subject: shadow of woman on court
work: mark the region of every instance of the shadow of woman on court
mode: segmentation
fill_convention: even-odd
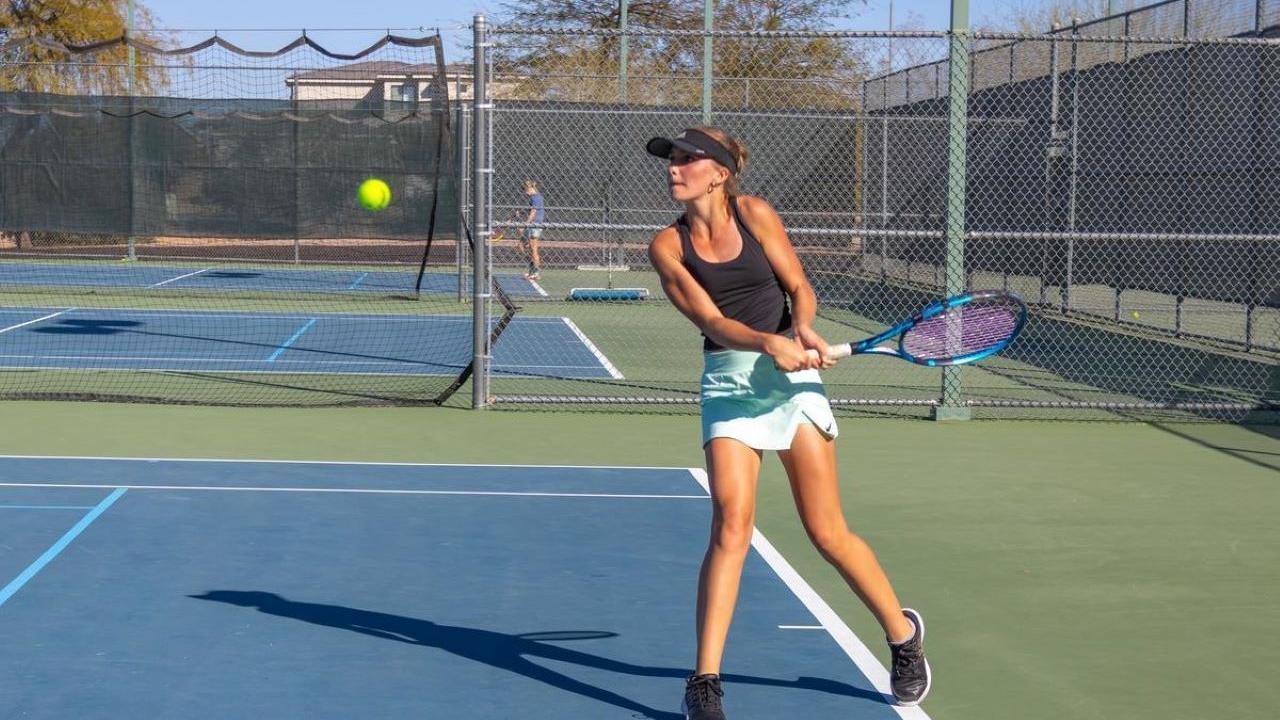
[[[550,644],[547,640],[588,639],[616,637],[615,633],[599,631],[576,631],[510,634],[470,627],[446,625],[420,619],[335,605],[293,601],[270,592],[252,591],[213,590],[192,598],[255,608],[264,613],[395,641],[438,648],[458,656],[521,675],[557,688],[622,708],[656,720],[682,720],[680,714],[655,709],[605,689],[585,683],[534,663],[528,658],[537,657],[637,676],[678,678],[682,681],[688,674],[688,669],[637,665]],[[879,692],[824,678],[803,677],[789,680],[725,673],[722,677],[726,683],[750,684],[824,692],[885,703],[891,700]]]

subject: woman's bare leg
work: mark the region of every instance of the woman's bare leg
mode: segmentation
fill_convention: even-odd
[[[710,539],[699,577],[696,614],[697,636],[697,658],[695,674],[719,673],[724,647],[735,607],[743,567],[750,545],[754,524],[756,490],[762,454],[735,440],[717,437],[709,443],[705,450],[713,508]]]
[[[885,573],[868,544],[849,530],[842,511],[838,487],[834,443],[824,437],[811,425],[805,424],[798,429],[790,450],[778,452],[788,476],[795,503],[806,531],[816,548],[841,574],[848,584],[878,620],[890,640],[896,642],[910,637],[915,629],[902,613],[901,605]]]

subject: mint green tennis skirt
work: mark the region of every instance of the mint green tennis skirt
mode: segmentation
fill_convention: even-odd
[[[718,437],[734,438],[757,450],[784,450],[790,448],[797,429],[804,423],[811,423],[828,439],[838,436],[838,428],[818,371],[812,370],[785,373],[777,369],[770,355],[750,351],[720,350],[705,353],[700,398],[703,436],[703,445]]]

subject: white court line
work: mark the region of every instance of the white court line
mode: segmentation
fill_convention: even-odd
[[[0,333],[3,333],[43,321],[75,310],[77,308],[68,308],[55,313],[54,313],[38,318],[10,326],[0,329]]]
[[[312,367],[321,368],[337,367],[370,368],[372,372],[382,375],[423,376],[445,376],[456,374],[457,368],[446,363],[427,363],[419,361],[371,360],[334,360],[312,359],[277,360],[230,357],[194,357],[111,355],[68,355],[0,354],[0,359],[15,360],[121,362],[139,363],[212,364],[224,364],[230,367],[207,368],[204,372],[271,374],[334,374],[332,370],[305,370]],[[600,365],[575,366],[563,365],[495,364],[492,369],[509,377],[540,377],[559,371],[599,371]],[[25,369],[117,370],[130,371],[172,371],[178,368],[160,366],[132,366],[117,368],[62,366],[41,364],[33,366],[0,366]],[[300,366],[305,369],[265,370],[250,367],[256,365],[276,367]],[[560,378],[572,380],[597,380],[598,376],[583,375]],[[402,372],[385,372],[382,368],[407,368]],[[420,368],[422,372],[411,372],[415,368]]]
[[[0,482],[0,487],[82,489],[122,488],[133,490],[151,490],[229,492],[317,493],[339,494],[471,496],[526,497],[632,499],[670,499],[707,500],[707,495],[650,494],[636,493],[594,493],[491,491],[433,490],[354,488],[277,487],[267,486],[211,486],[189,485],[135,485],[84,483],[30,483]]]
[[[117,310],[94,308],[94,312],[115,317],[169,317],[273,321],[278,320],[305,320],[315,316],[283,313],[257,312],[249,312],[193,311],[181,308],[146,310]],[[320,316],[327,320],[353,320],[357,321],[382,320],[393,322],[472,323],[472,318],[464,316],[438,315],[368,314],[342,313],[324,313]]]
[[[143,361],[185,363],[216,363],[284,366],[291,364],[307,366],[349,366],[398,367],[403,366],[428,368],[435,367],[446,367],[446,363],[427,363],[419,361],[401,360],[289,360],[272,362],[266,359],[260,359],[236,357],[186,357],[143,355],[121,355],[0,354],[0,358],[21,359],[114,361]],[[571,367],[571,369],[598,369],[593,366]]]
[[[107,308],[87,308],[80,311],[90,314],[106,314],[115,317],[156,316],[231,319],[244,319],[283,320],[309,319],[315,315],[295,315],[286,313],[197,311],[180,308],[159,308],[148,310],[118,310]],[[473,319],[469,316],[457,315],[415,315],[393,314],[323,313],[321,317],[327,320],[383,320],[394,322],[472,323]],[[520,316],[515,320],[525,325],[559,323],[562,319],[558,316]],[[0,314],[27,313],[33,310],[45,310],[51,308],[4,308]]]
[[[156,288],[176,281],[212,270],[214,268],[203,268],[203,269],[177,276],[161,282],[150,285],[149,288]]]
[[[56,365],[50,364],[28,365],[14,365],[0,365],[1,370],[52,370],[91,371],[95,373],[157,373],[164,374],[183,371],[179,368],[171,367],[130,366],[112,367],[92,367],[80,365]],[[329,376],[334,375],[334,370],[300,370],[294,369],[264,370],[249,368],[228,368],[201,368],[200,372],[215,375],[222,374],[271,376],[276,375]],[[369,370],[366,374],[375,375],[379,378],[431,378],[456,376],[456,371],[452,372],[433,371],[429,372],[392,372],[384,370]],[[512,374],[511,377],[530,377],[532,376]],[[33,358],[43,358],[47,356],[29,356]]]
[[[575,465],[504,464],[482,463],[434,463],[412,462],[367,461],[263,459],[251,458],[175,458],[153,457],[101,456],[0,454],[0,459],[39,460],[78,460],[165,463],[232,463],[255,464],[283,464],[337,466],[369,466],[435,468],[478,468],[545,469],[608,470],[655,470],[689,472],[689,468],[677,466],[631,466]]]
[[[127,365],[116,367],[44,364],[32,365],[11,364],[0,366],[3,370],[50,370],[91,371],[97,373],[134,373],[143,372],[164,374],[183,371],[177,367]],[[332,369],[311,370],[287,368],[268,370],[243,367],[215,367],[211,368],[199,368],[200,372],[212,375],[225,374],[259,375],[268,376],[276,375],[331,376],[336,371]],[[436,370],[413,372],[395,372],[382,369],[370,369],[363,373],[383,378],[403,377],[408,378],[456,377],[457,371],[452,368],[448,371]],[[549,375],[545,372],[530,373],[502,371],[505,378],[543,378]],[[601,378],[589,376],[552,376],[558,379],[577,380],[592,380]],[[99,358],[61,358],[57,359],[116,360],[131,358],[103,357]],[[49,360],[49,356],[14,356]],[[171,358],[137,358],[148,360],[168,360]],[[536,366],[545,371],[547,366]],[[589,369],[600,369],[596,366]],[[238,360],[234,362],[250,362]]]
[[[561,317],[562,320],[587,348],[591,352],[595,355],[604,367],[614,379],[625,379],[623,375],[579,328],[573,322],[569,317]]]
[[[755,549],[822,625],[878,691],[885,695],[890,708],[905,720],[929,720],[929,716],[919,706],[903,707],[892,703],[892,693],[889,683],[889,673],[869,649],[848,626],[786,560],[757,528],[753,528],[752,545]],[[688,471],[709,495],[709,484],[705,470],[691,467]]]
[[[534,370],[559,369],[567,369],[571,370],[580,369],[584,370],[588,369],[595,370],[601,369],[599,365],[548,365],[521,363],[505,363],[492,365],[495,369],[520,368],[526,368]],[[592,378],[582,378],[585,379],[594,379]]]

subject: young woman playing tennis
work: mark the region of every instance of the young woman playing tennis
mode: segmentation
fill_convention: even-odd
[[[686,212],[672,225],[658,232],[650,245],[650,258],[672,303],[700,329],[704,338],[705,364],[700,396],[704,447],[713,506],[710,539],[700,572],[696,611],[697,652],[695,673],[687,680],[683,709],[686,720],[725,720],[719,670],[754,524],[757,481],[764,450],[777,451],[788,477],[802,522],[818,551],[835,566],[883,627],[892,651],[891,686],[899,704],[919,704],[930,688],[930,671],[923,654],[924,623],[919,613],[902,607],[870,547],[848,529],[839,502],[834,443],[838,430],[817,369],[828,367],[826,342],[812,329],[817,301],[777,213],[764,199],[737,195],[736,179],[748,160],[744,145],[717,128],[688,128],[674,138],[652,138],[645,147],[650,154],[668,160],[667,179],[671,198],[683,204]]]

